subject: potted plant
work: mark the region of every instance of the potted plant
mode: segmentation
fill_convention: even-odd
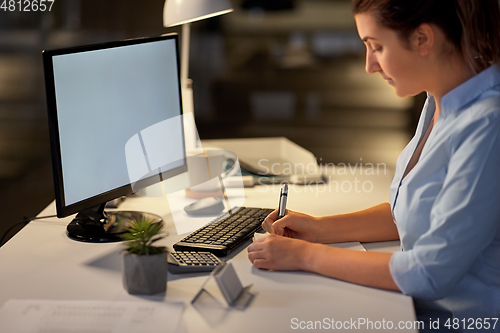
[[[132,222],[130,226],[125,229],[128,231],[121,236],[125,241],[123,273],[123,280],[125,289],[131,294],[137,294],[150,295],[166,291],[168,262],[167,264],[167,250],[165,247],[155,246],[152,244],[165,237],[159,233],[162,227],[162,223],[153,223],[147,219],[140,219]]]

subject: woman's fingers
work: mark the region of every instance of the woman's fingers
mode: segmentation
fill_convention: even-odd
[[[260,250],[262,249],[262,243],[267,237],[268,236],[264,235],[263,236],[256,239],[248,246],[247,250],[248,252]]]
[[[248,256],[248,257],[252,264],[256,267],[260,269],[269,269],[270,265],[270,261],[268,257],[269,254],[266,255],[266,252],[262,250],[258,250],[250,251],[249,249]]]
[[[271,234],[274,234],[291,238],[303,238],[299,235],[304,231],[300,230],[294,230],[296,227],[301,225],[301,223],[297,224],[297,219],[306,217],[306,214],[302,216],[292,211],[286,210],[286,215],[282,218],[278,220],[278,211],[277,209],[266,217],[262,224],[263,229]]]
[[[257,259],[253,261],[252,260],[252,264],[256,267],[260,269],[269,270],[268,266],[268,261],[264,259]]]
[[[276,209],[267,216],[264,220],[262,224],[262,228],[266,231],[270,233],[274,233],[272,226],[274,222],[278,219],[278,209]]]
[[[265,257],[265,253],[263,250],[264,246],[263,242],[266,237],[267,236],[265,236],[258,239],[256,239],[252,244],[251,243],[247,249],[248,255],[249,260],[254,264],[255,260],[264,259]]]
[[[281,236],[284,234],[284,230],[289,222],[286,216],[280,219],[278,219],[278,213],[279,213],[278,209],[276,209],[265,218],[262,224],[262,228],[266,231],[272,234],[276,234]],[[287,212],[288,214],[288,209]]]
[[[301,255],[307,243],[301,240],[293,239],[271,234],[254,241],[248,248],[248,258],[256,267],[271,270],[292,270],[301,269]]]
[[[265,259],[265,255],[263,251],[251,251],[253,252],[248,252],[248,257],[251,262],[254,263],[255,260],[261,259]]]
[[[291,231],[286,227],[290,227],[293,219],[289,216],[285,215],[284,217],[276,221],[272,224],[273,233],[274,233],[281,236],[290,237],[291,233],[290,233],[286,231]]]

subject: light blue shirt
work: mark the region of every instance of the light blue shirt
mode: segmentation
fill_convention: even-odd
[[[455,88],[443,97],[440,115],[424,147],[418,162],[410,172],[403,178],[406,166],[433,118],[435,107],[434,98],[429,95],[423,109],[415,135],[398,158],[395,174],[390,191],[390,200],[393,216],[399,232],[402,251],[393,254],[390,263],[391,274],[401,291],[414,298],[416,306],[460,319],[500,317],[500,73],[498,67],[492,66]],[[494,331],[500,332],[500,321]],[[474,332],[482,331],[474,328]]]

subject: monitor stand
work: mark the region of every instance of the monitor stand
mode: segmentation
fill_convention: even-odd
[[[163,219],[159,216],[151,213],[131,211],[104,211],[105,203],[103,204],[80,212],[67,227],[67,233],[68,237],[74,240],[85,242],[113,242],[122,241],[121,235],[125,232],[127,227],[134,221],[141,219],[146,219],[154,223],[161,223]]]

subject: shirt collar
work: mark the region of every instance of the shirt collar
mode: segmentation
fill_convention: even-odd
[[[441,101],[441,113],[444,117],[463,108],[465,106],[476,99],[486,91],[500,84],[500,66],[496,65],[493,65],[473,77],[455,88],[446,94]]]

